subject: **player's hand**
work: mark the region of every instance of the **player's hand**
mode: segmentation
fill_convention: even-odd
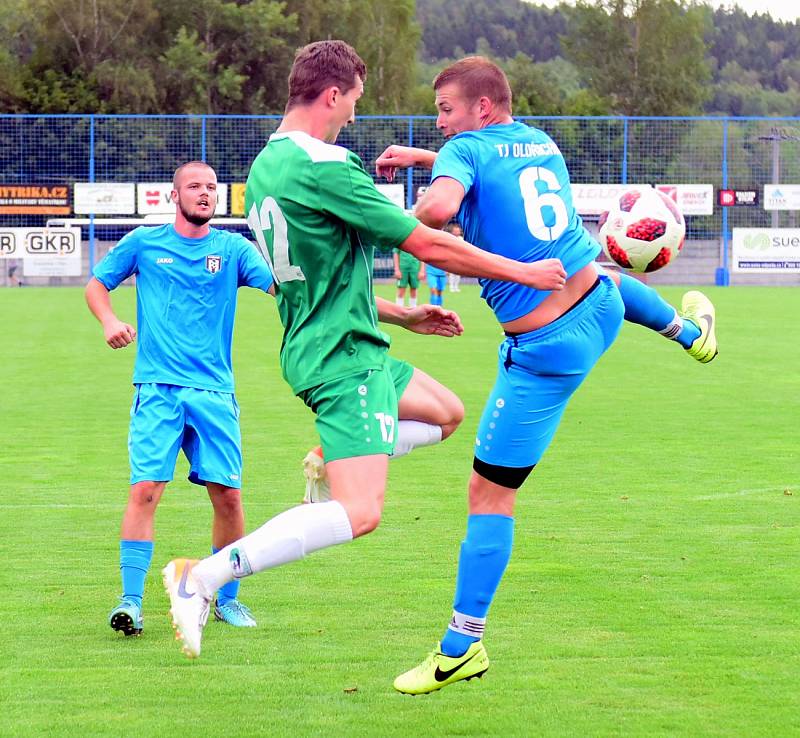
[[[389,145],[384,151],[376,160],[376,172],[378,176],[384,176],[390,183],[394,180],[397,170],[409,167],[414,166],[417,160],[416,149],[410,147],[395,145]]]
[[[123,348],[133,342],[136,336],[136,330],[130,325],[116,319],[109,322],[103,325],[106,343],[113,349]]]
[[[457,313],[444,309],[440,306],[425,304],[408,310],[405,317],[405,327],[412,332],[427,335],[437,335],[447,337],[457,336],[463,334],[463,326]]]
[[[394,274],[394,278],[395,280],[399,280],[401,279],[401,275],[400,271],[395,271]]]
[[[566,282],[567,274],[560,260],[556,258],[551,258],[529,263],[524,265],[525,273],[525,284],[536,289],[546,291],[558,291],[564,288]]]

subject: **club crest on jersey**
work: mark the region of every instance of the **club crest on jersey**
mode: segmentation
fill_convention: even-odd
[[[221,256],[215,255],[208,255],[206,258],[206,270],[213,274],[219,272],[221,268],[222,261]]]

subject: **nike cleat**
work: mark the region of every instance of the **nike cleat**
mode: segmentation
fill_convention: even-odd
[[[690,291],[684,294],[682,301],[681,317],[689,320],[697,325],[700,330],[700,335],[686,351],[691,356],[702,363],[710,363],[718,354],[717,340],[715,334],[715,309],[713,303],[702,293],[698,291]]]
[[[309,451],[303,461],[303,468],[306,481],[306,488],[303,503],[309,503],[325,502],[331,500],[330,486],[328,481],[324,463],[322,450],[319,446]]]
[[[216,600],[214,610],[214,619],[225,622],[236,627],[256,627],[257,623],[248,607],[243,604],[237,599],[229,600],[221,605]]]
[[[420,665],[402,674],[395,679],[393,686],[399,692],[413,695],[429,693],[460,680],[469,680],[483,675],[489,669],[489,660],[482,641],[475,641],[463,656],[449,657],[440,652],[440,644],[433,650]]]
[[[176,635],[176,640],[182,641],[182,650],[190,659],[200,656],[202,631],[207,621],[210,605],[210,599],[202,594],[199,584],[192,574],[192,569],[198,560],[176,559],[167,564],[162,573],[165,588],[170,597],[172,622]]]
[[[120,631],[126,636],[138,636],[142,633],[143,627],[143,618],[141,612],[141,607],[131,600],[121,597],[119,603],[111,612],[109,616],[109,624],[112,629],[116,631]]]

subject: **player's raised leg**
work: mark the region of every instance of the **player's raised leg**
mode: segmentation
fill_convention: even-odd
[[[691,321],[700,327],[700,335],[686,349],[690,356],[703,363],[707,363],[713,360],[718,354],[718,349],[715,331],[716,323],[714,306],[707,296],[698,291],[689,291],[682,297],[682,309],[681,313],[685,321]]]
[[[452,391],[419,369],[390,357],[389,362],[399,397],[399,418],[396,441],[390,459],[396,459],[419,447],[434,445],[449,437],[458,428],[464,417],[463,403]],[[306,484],[304,502],[318,502],[330,499],[330,489],[325,469],[322,448],[318,446],[309,451],[303,460],[303,467]]]
[[[701,293],[695,291],[687,293],[684,297],[680,312],[664,300],[657,291],[630,275],[612,270],[605,272],[617,283],[625,306],[625,320],[639,324],[651,329],[678,343],[694,358],[704,364],[710,361],[718,354],[714,327],[714,308],[709,299]],[[700,315],[710,316],[710,324]],[[691,296],[688,303],[687,296]]]

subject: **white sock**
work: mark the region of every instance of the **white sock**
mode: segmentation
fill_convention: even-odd
[[[345,509],[339,502],[331,500],[323,503],[300,505],[279,514],[251,533],[200,562],[193,569],[194,576],[207,592],[213,593],[227,582],[300,559],[314,551],[352,540],[352,529]]]
[[[414,448],[438,444],[442,439],[442,427],[413,420],[400,420],[398,424],[397,437],[394,450],[389,459],[398,458],[407,454]]]
[[[668,338],[674,341],[681,332],[683,328],[683,319],[678,314],[676,310],[673,319],[670,323],[658,332]]]
[[[395,301],[396,305],[403,306],[404,304],[404,299],[405,298],[397,296]]]
[[[413,308],[417,306],[417,298],[410,298],[409,301],[409,307]]]

